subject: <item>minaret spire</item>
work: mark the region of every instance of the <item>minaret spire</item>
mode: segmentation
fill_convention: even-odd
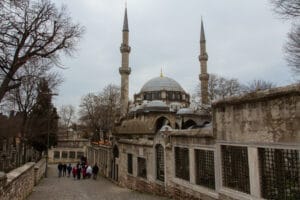
[[[129,32],[128,24],[127,9],[127,1],[125,4],[125,11],[124,18],[123,27],[123,31],[128,31]]]
[[[200,40],[200,53],[199,57],[201,73],[199,76],[199,78],[201,82],[201,104],[204,105],[208,105],[208,83],[209,75],[207,72],[207,65],[208,55],[206,51],[206,42],[204,28],[203,21],[201,17],[201,21]]]
[[[125,9],[122,38],[122,43],[120,49],[120,51],[122,55],[121,67],[119,68],[119,72],[121,76],[121,109],[120,107],[121,113],[121,117],[125,116],[127,114],[128,106],[129,80],[129,76],[131,72],[131,68],[129,66],[129,54],[131,50],[131,48],[129,45],[129,33],[128,22],[127,11],[127,7],[126,5]]]

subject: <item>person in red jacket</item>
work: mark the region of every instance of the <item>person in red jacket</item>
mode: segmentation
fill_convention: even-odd
[[[72,168],[72,172],[74,179],[76,179],[77,171],[76,165]]]

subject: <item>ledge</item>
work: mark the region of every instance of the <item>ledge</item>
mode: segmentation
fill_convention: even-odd
[[[283,97],[283,96],[296,95],[300,95],[300,84],[292,84],[294,85],[283,86],[285,87],[280,87],[264,90],[257,91],[255,92],[251,92],[243,95],[237,96],[228,97],[220,100],[215,101],[211,104],[214,108],[226,105],[232,105],[244,103],[255,102]]]

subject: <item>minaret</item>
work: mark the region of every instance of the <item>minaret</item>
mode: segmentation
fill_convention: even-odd
[[[201,24],[200,43],[200,52],[199,59],[200,63],[201,73],[199,76],[199,78],[201,82],[201,104],[203,105],[207,105],[208,103],[208,82],[209,76],[207,72],[207,64],[208,56],[206,50],[206,43],[204,29],[203,22],[201,18]]]
[[[119,67],[119,72],[121,76],[121,102],[120,100],[121,106],[121,116],[125,116],[127,114],[128,104],[129,83],[128,79],[131,72],[131,68],[129,66],[129,54],[131,49],[129,45],[129,33],[128,24],[127,11],[127,7],[125,7],[125,13],[124,17],[123,30],[122,29],[123,34],[122,36],[123,40],[120,49],[120,51],[122,55],[122,61],[120,69]]]

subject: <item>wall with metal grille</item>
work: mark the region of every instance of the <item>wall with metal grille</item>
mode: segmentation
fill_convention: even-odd
[[[260,174],[262,197],[266,199],[286,199],[293,200],[300,199],[300,163],[299,158],[300,152],[296,150],[286,149],[260,148],[259,147],[258,152],[259,152]]]
[[[205,150],[195,149],[195,160],[196,180],[196,184],[207,187],[211,189],[215,189],[215,174],[214,169],[215,171],[214,164],[214,151],[209,150]]]
[[[162,145],[161,144],[157,144],[155,150],[156,148],[156,178],[161,181],[164,181],[164,149]]]
[[[248,161],[248,156],[247,147],[231,146],[223,145],[221,146],[222,162],[222,171],[223,185],[229,188],[250,194],[249,168]]]
[[[132,158],[132,154],[127,154],[127,172],[130,174],[134,173],[133,172],[133,167]]]
[[[147,172],[146,163],[146,159],[144,158],[138,157],[137,160],[138,173],[137,174],[138,176],[143,178],[147,178]]]
[[[175,175],[178,179],[179,178],[189,181],[190,177],[189,166],[189,149],[187,148],[176,147],[174,148],[175,152]]]

